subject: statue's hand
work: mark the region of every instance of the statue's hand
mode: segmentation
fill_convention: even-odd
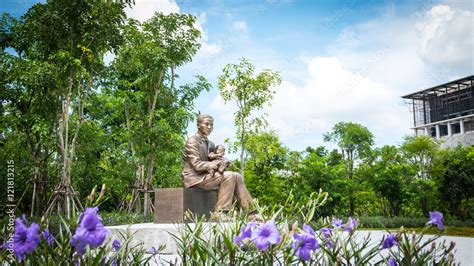
[[[219,161],[211,161],[210,169],[217,169],[219,164]]]

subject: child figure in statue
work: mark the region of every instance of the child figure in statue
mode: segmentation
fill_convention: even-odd
[[[210,152],[208,156],[210,161],[218,160],[219,162],[216,169],[209,169],[209,172],[213,177],[216,170],[221,174],[223,174],[225,170],[227,170],[231,163],[231,161],[224,157],[223,157],[225,153],[225,147],[222,145],[217,145],[215,148],[215,152]]]

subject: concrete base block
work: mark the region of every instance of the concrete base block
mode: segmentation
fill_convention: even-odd
[[[155,189],[155,214],[154,223],[189,222],[184,219],[184,213],[188,210],[197,215],[200,216],[204,215],[207,220],[214,209],[217,197],[217,191],[206,191],[201,189],[189,188],[161,188],[159,189]]]

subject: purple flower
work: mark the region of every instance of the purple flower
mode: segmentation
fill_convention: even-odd
[[[431,210],[429,213],[430,217],[430,221],[429,219],[428,224],[436,224],[439,230],[441,230],[443,229],[443,225],[442,221],[443,217],[442,213],[435,211],[431,212]]]
[[[306,224],[303,225],[303,230],[310,234],[313,234],[311,235],[315,236],[315,234],[314,230],[311,228],[312,227]]]
[[[357,226],[357,220],[352,218],[349,218],[347,225],[344,226],[344,231],[349,232],[353,231]]]
[[[321,228],[320,230],[321,234],[325,240],[325,241],[327,245],[330,249],[333,249],[334,245],[331,239],[331,237],[333,234],[332,229],[330,228]]]
[[[156,248],[153,246],[152,246],[148,252],[150,254],[156,254],[157,252]]]
[[[332,236],[333,234],[332,229],[330,228],[321,228],[320,231],[323,236],[326,240]]]
[[[35,223],[32,223],[29,228],[25,225],[21,219],[17,218],[15,221],[15,230],[13,240],[14,238],[14,253],[17,258],[21,261],[25,259],[25,254],[34,252],[38,245],[40,241],[40,236],[38,235],[39,225]]]
[[[382,244],[381,249],[391,248],[393,246],[398,244],[398,241],[395,234],[389,234],[384,240]]]
[[[297,256],[302,260],[307,261],[310,259],[311,255],[311,251],[313,251],[320,247],[315,236],[309,233],[305,232],[304,232],[300,234],[294,233],[296,234],[293,234],[294,241],[293,245],[293,249],[298,249],[296,253]]]
[[[332,226],[336,229],[338,229],[342,227],[342,220],[335,218],[334,218],[332,222]]]
[[[115,251],[117,251],[121,248],[121,244],[119,240],[115,239],[112,243],[112,247],[113,247]]]
[[[80,216],[78,221],[79,225],[70,241],[72,246],[75,246],[78,253],[82,254],[85,252],[85,248],[88,244],[91,248],[95,248],[101,245],[104,241],[108,233],[108,231],[104,226],[101,221],[101,217],[97,213],[99,208],[96,207],[92,208],[87,208]]]
[[[398,265],[395,259],[394,258],[390,258],[388,262],[389,264],[389,266],[397,266]]]
[[[262,224],[253,231],[251,235],[251,239],[259,250],[266,250],[269,246],[271,244],[276,244],[280,242],[280,234],[278,230],[274,221],[272,220]]]
[[[48,230],[49,229],[44,229],[41,234],[42,234],[43,238],[46,240],[49,245],[53,245],[54,243],[54,238],[50,233]]]
[[[233,241],[234,244],[239,244],[237,245],[241,246],[243,245],[242,241],[245,239],[250,238],[252,234],[252,230],[254,226],[255,228],[256,223],[255,222],[251,222],[246,226],[242,228],[241,233],[240,235],[236,237]]]

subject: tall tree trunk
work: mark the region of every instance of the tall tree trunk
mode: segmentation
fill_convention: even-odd
[[[73,161],[75,154],[76,143],[83,120],[83,105],[81,97],[83,93],[81,90],[81,84],[79,84],[77,88],[78,116],[77,126],[71,141],[69,136],[70,120],[69,110],[71,106],[72,91],[74,83],[74,73],[70,71],[67,81],[67,94],[62,100],[62,107],[59,125],[59,144],[62,157],[62,165],[60,182],[54,193],[50,204],[47,209],[46,213],[51,213],[54,207],[57,206],[59,211],[65,214],[66,218],[70,218],[73,208],[83,208],[73,189],[71,179],[71,172]]]
[[[354,215],[355,209],[355,203],[354,190],[353,186],[355,181],[353,179],[353,167],[354,163],[353,158],[353,152],[354,151],[350,150],[348,152],[347,150],[348,156],[348,178],[350,179],[349,202],[350,206],[349,215],[352,216]]]
[[[132,158],[135,169],[135,182],[132,188],[132,198],[127,207],[128,212],[136,211],[142,209],[141,204],[141,193],[144,193],[143,198],[143,213],[146,218],[153,208],[149,194],[149,192],[152,188],[152,182],[154,166],[155,153],[153,152],[143,156],[141,155],[137,158],[137,153],[135,144],[130,138],[129,144],[132,154]],[[153,123],[153,117],[162,82],[163,74],[164,69],[159,69],[157,84],[153,88],[148,98],[148,102],[146,120],[146,128],[148,132],[151,130]],[[125,101],[124,104],[125,114],[127,130],[131,136],[133,132],[131,125],[130,111]],[[149,137],[137,146],[143,148],[144,145],[152,146],[152,139]],[[171,66],[172,76],[171,86],[173,86],[174,76],[174,66]]]
[[[149,194],[149,192],[152,188],[152,184],[154,165],[154,161],[155,157],[153,153],[152,153],[148,155],[147,166],[146,179],[144,183],[144,216],[147,217],[152,210],[151,201]]]
[[[245,146],[245,130],[244,119],[242,116],[241,127],[241,146],[240,163],[240,172],[242,176],[243,178],[244,176],[244,170],[245,164],[244,160]]]

